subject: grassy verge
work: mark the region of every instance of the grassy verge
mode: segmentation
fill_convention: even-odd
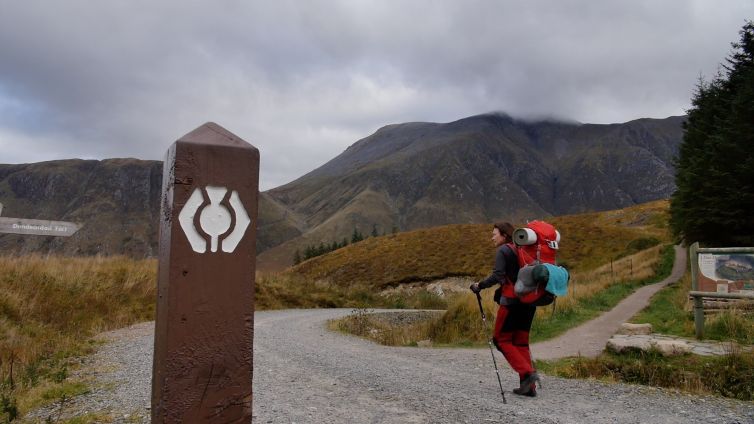
[[[650,301],[650,305],[631,320],[635,323],[652,323],[654,332],[690,338],[695,338],[695,328],[691,301],[688,296],[691,286],[690,274],[688,271],[678,283],[665,288],[656,294]],[[754,344],[754,317],[749,309],[744,311],[736,308],[732,308],[726,311],[706,314],[703,332],[705,339],[716,340],[732,340],[744,344]]]
[[[638,351],[623,354],[605,353],[596,358],[569,358],[556,361],[537,361],[537,369],[547,374],[570,378],[592,378],[613,382],[623,382],[679,389],[688,392],[714,394],[746,401],[754,401],[754,354],[750,353],[732,352],[728,355],[717,357],[708,357],[693,355],[687,355],[675,357],[664,357],[658,351],[642,352]]]
[[[328,321],[328,329],[370,339],[380,344],[392,346],[417,346],[422,336],[427,333],[432,318],[442,312],[432,312],[426,311],[420,312],[372,313],[367,309],[355,309],[350,315],[342,319]]]
[[[537,367],[545,373],[571,378],[594,378],[607,381],[624,382],[679,389],[687,392],[713,394],[749,401],[754,400],[754,353],[734,350],[727,355],[719,357],[708,357],[693,355],[674,357],[663,357],[660,353],[635,351],[623,354],[606,352],[595,358],[569,358],[556,361],[538,361]],[[682,279],[658,292],[650,301],[650,305],[630,320],[635,323],[652,323],[654,332],[690,338],[695,337],[694,320],[688,293],[692,284],[688,270]],[[707,339],[725,341],[733,340],[743,344],[754,344],[754,318],[735,309],[715,314],[708,314],[705,319],[704,334]]]

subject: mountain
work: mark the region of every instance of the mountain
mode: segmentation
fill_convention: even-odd
[[[449,224],[486,223],[503,218],[514,222],[580,212],[614,209],[669,197],[674,189],[672,160],[681,141],[683,116],[664,119],[641,119],[621,124],[599,125],[544,121],[533,122],[518,120],[503,114],[483,114],[448,123],[409,123],[386,126],[358,142],[321,167],[284,186],[260,193],[257,248],[260,253],[258,269],[279,269],[291,264],[294,251],[308,245],[349,239],[355,228],[367,235],[374,229],[380,234]],[[132,159],[101,160],[68,160],[16,165],[0,165],[0,202],[5,206],[1,216],[81,222],[84,226],[71,238],[0,234],[0,253],[52,252],[81,255],[124,253],[134,257],[156,256],[162,163]]]
[[[496,113],[474,116],[449,123],[409,123],[386,126],[356,143],[328,163],[290,183],[265,193],[291,220],[286,224],[302,234],[259,255],[261,269],[277,269],[290,264],[294,251],[308,244],[337,241],[350,236],[354,228],[365,234],[375,228],[379,234],[456,223],[482,223],[502,219],[519,222],[529,219],[620,208],[669,197],[674,189],[673,159],[683,136],[682,125],[684,117],[661,119],[641,119],[621,124],[598,125],[547,121],[531,122]]]

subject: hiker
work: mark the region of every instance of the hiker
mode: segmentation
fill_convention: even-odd
[[[493,336],[494,344],[503,355],[511,367],[520,375],[520,387],[513,390],[514,394],[532,397],[536,396],[536,383],[539,379],[538,375],[533,366],[529,346],[529,333],[536,309],[534,305],[521,303],[514,292],[514,286],[519,270],[519,265],[515,246],[512,241],[513,227],[509,222],[501,222],[493,224],[492,241],[497,250],[493,272],[485,279],[470,286],[471,290],[476,293],[497,284],[501,285],[495,292],[494,299],[499,305]]]

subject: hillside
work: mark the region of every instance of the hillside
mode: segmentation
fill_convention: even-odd
[[[311,259],[291,268],[287,273],[300,277],[302,281],[323,280],[338,286],[345,286],[362,284],[384,288],[410,282],[435,280],[451,276],[466,276],[481,278],[489,274],[494,260],[494,249],[490,241],[492,226],[488,224],[445,225],[444,226],[370,238],[322,256]],[[670,242],[667,227],[668,201],[657,201],[619,210],[554,217],[551,221],[562,234],[558,260],[575,270],[587,270],[655,244]]]
[[[156,257],[158,250],[158,216],[160,208],[159,200],[161,195],[163,166],[159,161],[131,159],[83,160],[76,159],[14,165],[0,165],[0,201],[3,205],[2,216],[7,217],[77,222],[83,225],[72,237],[61,237],[0,234],[0,252],[7,254],[52,253],[71,255],[114,255],[123,254],[135,258]],[[262,192],[259,199],[259,217],[257,250],[262,251],[301,234],[301,224],[273,199]]]
[[[455,223],[488,223],[502,218],[521,221],[529,219],[619,208],[668,197],[674,189],[672,161],[682,137],[683,116],[664,119],[642,119],[622,124],[600,125],[553,122],[529,122],[517,120],[503,114],[486,114],[467,118],[446,124],[414,123],[387,126],[354,144],[333,160],[295,181],[267,192],[288,214],[299,217],[301,235],[260,255],[260,269],[280,269],[290,264],[295,250],[309,244],[339,240],[350,235],[355,227],[367,234],[375,225],[379,233],[390,233],[393,227],[403,231]]]

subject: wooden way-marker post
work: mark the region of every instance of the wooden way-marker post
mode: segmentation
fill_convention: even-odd
[[[152,389],[152,423],[250,423],[252,414],[252,372],[256,225],[258,198],[259,150],[215,123],[207,123],[179,139],[168,150],[164,164],[159,251],[158,290]]]

